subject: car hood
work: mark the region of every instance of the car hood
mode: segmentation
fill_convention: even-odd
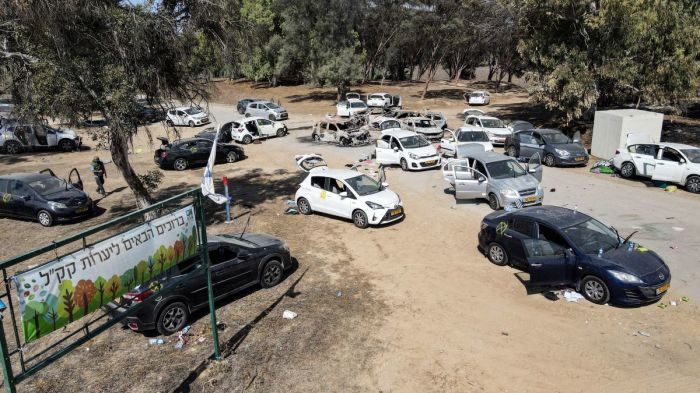
[[[494,148],[491,142],[480,142],[473,141],[469,142],[457,142],[453,144],[455,147],[471,145],[481,145],[484,149],[484,151],[492,151]]]
[[[577,143],[569,143],[565,144],[553,144],[551,145],[552,147],[557,149],[566,151],[570,153],[571,154],[581,154],[579,155],[586,153],[586,151],[583,146]]]
[[[86,201],[88,197],[86,193],[75,188],[69,188],[68,190],[62,191],[44,196],[42,196],[45,200],[67,204],[71,204],[73,202],[78,202],[82,203]]]
[[[502,136],[507,136],[512,134],[510,130],[506,128],[490,128],[484,127],[483,130],[492,134]]]
[[[247,241],[258,245],[261,247],[266,247],[280,245],[284,243],[283,240],[273,236],[265,234],[253,233],[246,233],[242,235],[242,239]],[[234,236],[237,238],[239,236]]]
[[[76,137],[77,135],[75,131],[71,129],[67,128],[62,128],[58,130],[58,134],[62,135],[63,136]]]
[[[363,197],[365,201],[377,203],[387,208],[392,208],[399,204],[400,200],[399,195],[389,189],[385,189],[377,193],[368,195]]]
[[[639,277],[647,276],[662,269],[664,274],[668,275],[665,263],[654,251],[650,251],[641,252],[637,250],[633,251],[628,251],[626,243],[619,247],[605,253],[602,259],[611,264],[621,267],[623,271],[633,274]],[[659,277],[655,279],[658,281]]]
[[[536,188],[540,183],[532,176],[527,174],[525,175],[514,178],[500,179],[488,179],[491,183],[501,189],[510,188],[519,191],[526,189],[532,188]]]
[[[422,157],[437,155],[437,151],[434,146],[430,145],[428,146],[422,147],[420,148],[406,149],[407,152],[415,154]]]
[[[415,132],[429,134],[435,134],[442,133],[441,129],[437,127],[414,127]]]
[[[199,113],[191,115],[190,116],[190,117],[195,118],[203,118],[208,116],[207,113],[203,112],[199,112]]]

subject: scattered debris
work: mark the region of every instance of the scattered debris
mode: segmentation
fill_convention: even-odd
[[[664,309],[668,307],[668,305],[664,303],[659,303],[658,306],[659,308]]]
[[[564,291],[563,292],[563,297],[569,302],[573,302],[577,303],[578,301],[579,300],[585,298],[581,294],[573,290],[566,290]]]
[[[674,192],[678,190],[677,186],[673,185],[670,185],[665,188],[665,191],[670,193]]]
[[[614,174],[615,174],[615,171],[613,166],[612,165],[611,161],[596,161],[592,166],[590,170],[591,173]]]
[[[160,345],[164,344],[164,340],[163,339],[159,339],[151,338],[153,339],[149,339],[149,344],[152,345]]]
[[[672,300],[668,303],[672,306],[677,306],[677,302],[676,302]]]
[[[178,341],[175,346],[176,349],[181,349],[184,347],[188,340],[188,334],[192,326],[188,325],[187,325],[180,331],[177,334]]]
[[[217,329],[220,331],[225,331],[228,327],[229,326],[225,323],[221,322],[217,322]]]
[[[295,318],[299,315],[298,314],[294,312],[289,310],[285,310],[283,313],[283,318],[286,319],[290,319],[290,320]]]
[[[680,227],[672,227],[673,230],[679,232],[684,231],[684,228]]]
[[[556,189],[555,188],[551,188],[550,191],[551,192],[556,192]]]
[[[638,334],[645,337],[650,337],[651,335],[650,333],[646,332],[639,330],[641,331],[637,331],[637,335]]]
[[[200,336],[197,340],[198,343],[202,343],[207,339],[203,336]]]
[[[660,349],[661,349],[661,345],[659,344],[655,344],[655,348]]]
[[[681,301],[685,302],[689,302],[689,298],[687,296],[683,296],[682,298],[681,296]]]
[[[501,335],[505,336],[509,336],[509,333],[504,331],[503,332],[502,330]]]
[[[343,294],[343,292],[341,291],[337,291],[336,294],[337,297],[341,297]]]
[[[290,207],[285,210],[284,214],[291,215],[298,215],[298,211],[296,207]]]
[[[549,291],[548,292],[544,292],[543,295],[546,299],[553,301],[557,301],[559,298],[555,292]]]

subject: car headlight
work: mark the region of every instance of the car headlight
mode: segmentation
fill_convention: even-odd
[[[288,244],[285,242],[283,242],[282,245],[283,250],[287,251],[288,253],[290,249],[289,248]]]
[[[635,284],[639,284],[643,283],[641,279],[638,277],[634,275],[628,273],[617,271],[610,271],[610,274],[620,281],[627,283]]]
[[[48,203],[51,208],[56,209],[64,209],[68,207],[63,203],[50,201],[49,201]]]
[[[515,198],[519,197],[519,193],[516,190],[508,188],[500,191],[503,196],[509,198]]]
[[[419,159],[419,156],[413,153],[409,153],[409,157],[412,159],[416,160]]]
[[[569,152],[565,150],[557,149],[555,147],[555,152],[562,157],[567,157],[571,154]]]
[[[485,132],[489,138],[491,138],[495,137],[495,134],[489,131],[485,131]]]
[[[373,209],[383,209],[385,208],[381,205],[367,200],[366,205]]]
[[[543,194],[543,189],[541,185],[539,183],[536,190],[536,192],[538,195]]]

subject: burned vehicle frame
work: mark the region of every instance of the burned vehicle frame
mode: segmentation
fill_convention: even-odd
[[[354,122],[345,120],[326,119],[316,123],[312,131],[312,140],[316,142],[324,142],[337,144],[340,146],[360,146],[367,145],[371,143],[369,131],[361,128],[361,125]]]

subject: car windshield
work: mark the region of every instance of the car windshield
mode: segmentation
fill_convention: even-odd
[[[432,121],[425,119],[421,120],[416,120],[415,122],[415,126],[423,128],[435,127],[435,123],[432,122]]]
[[[526,175],[527,173],[517,162],[512,159],[506,159],[508,160],[497,161],[486,164],[490,177],[494,179],[501,179],[514,178]]]
[[[483,97],[483,93],[472,93],[471,92],[470,97],[475,98],[479,98]]]
[[[497,119],[483,119],[481,120],[483,127],[490,128],[505,128],[503,123],[501,120]]]
[[[425,147],[431,145],[423,136],[419,135],[412,136],[401,138],[399,140],[404,148],[409,149]]]
[[[479,131],[460,131],[457,136],[457,141],[462,142],[488,142],[489,139],[485,132]]]
[[[564,232],[578,248],[587,254],[595,254],[602,248],[604,253],[616,247],[620,244],[620,239],[614,231],[597,220],[591,218],[583,222],[564,229]]]
[[[700,149],[681,149],[681,152],[686,156],[689,161],[693,163],[700,164]]]
[[[362,102],[352,102],[351,105],[352,108],[364,108],[367,106]]]
[[[185,110],[185,112],[189,115],[194,115],[198,114],[202,112],[200,109],[193,107],[191,107]]]
[[[381,129],[384,130],[392,128],[401,128],[399,121],[391,120],[390,121],[386,121],[381,124]]]
[[[274,103],[270,102],[264,104],[267,108],[272,109],[276,109],[280,108],[279,106]]]
[[[564,144],[571,143],[571,139],[567,136],[562,133],[544,133],[543,132],[542,137],[547,144]]]
[[[46,196],[72,188],[73,187],[69,185],[64,181],[60,179],[52,177],[48,177],[43,179],[28,182],[29,187],[30,187],[35,191],[42,196]]]
[[[361,175],[351,178],[345,180],[345,182],[361,196],[363,196],[375,193],[382,191],[383,188],[381,184],[375,180],[365,175]]]
[[[346,130],[350,128],[351,123],[335,123],[336,126],[338,130]]]
[[[380,95],[372,95],[371,94],[370,99],[382,99],[384,98]]]

